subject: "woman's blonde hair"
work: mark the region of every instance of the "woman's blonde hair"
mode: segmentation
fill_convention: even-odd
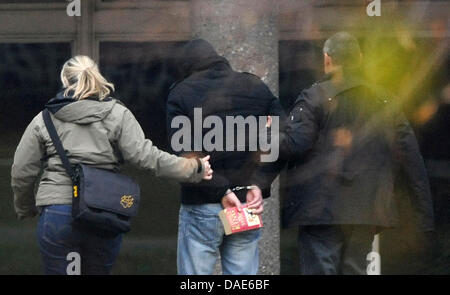
[[[80,100],[90,97],[97,97],[101,100],[109,96],[109,95],[114,89],[114,85],[106,80],[101,74],[96,63],[92,59],[87,56],[78,55],[68,60],[64,65],[61,72],[61,80],[65,89],[64,96],[68,96],[70,91],[73,98]]]

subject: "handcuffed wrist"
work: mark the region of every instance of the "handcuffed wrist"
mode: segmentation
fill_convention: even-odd
[[[230,194],[230,193],[234,193],[233,192],[232,190],[228,188],[225,192],[223,196],[224,197]]]

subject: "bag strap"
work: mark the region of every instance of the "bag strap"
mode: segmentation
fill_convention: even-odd
[[[49,112],[46,108],[42,113],[45,125],[47,129],[54,146],[58,154],[67,173],[73,181],[75,175],[74,171],[68,158],[65,150],[59,137],[57,133]]]

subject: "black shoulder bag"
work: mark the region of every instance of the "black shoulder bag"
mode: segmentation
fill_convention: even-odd
[[[94,168],[83,164],[71,165],[51,118],[49,111],[46,108],[43,112],[43,119],[49,134],[65,169],[72,181],[73,185],[72,210],[73,223],[89,227],[116,234],[128,232],[130,229],[130,219],[137,214],[140,198],[140,189],[137,183],[127,176],[102,169]]]

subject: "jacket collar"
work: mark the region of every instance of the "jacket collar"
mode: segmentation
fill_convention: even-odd
[[[69,104],[76,102],[77,100],[72,97],[72,95],[65,96],[64,94],[64,90],[62,90],[53,98],[49,100],[45,106],[52,114],[54,114],[60,110],[60,109]]]
[[[71,90],[66,97],[64,94],[64,90],[63,90],[59,92],[58,92],[56,96],[48,101],[46,105],[45,106],[52,114],[56,114],[59,110],[68,105],[75,102],[79,101],[79,100],[72,97],[73,93]],[[86,100],[99,101],[98,97],[90,97],[83,99]],[[113,99],[110,97],[103,99],[104,102],[110,101]]]
[[[343,82],[337,84],[333,83],[331,79],[329,79],[319,84],[323,91],[326,96],[327,97],[331,97],[331,98],[335,97],[344,92],[359,86],[364,85],[367,83],[362,79],[354,76],[350,76],[350,77],[345,78]]]

